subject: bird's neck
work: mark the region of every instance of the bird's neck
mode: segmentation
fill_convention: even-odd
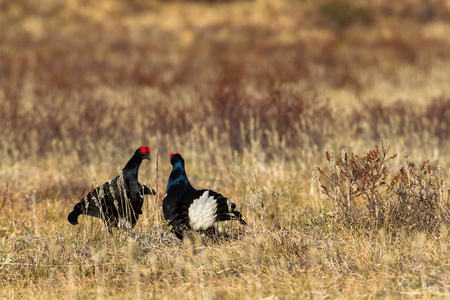
[[[137,176],[138,172],[138,170],[142,161],[141,159],[137,159],[137,158],[133,156],[128,162],[124,168],[123,170],[124,176],[127,175],[133,175]]]
[[[175,186],[185,186],[188,188],[192,187],[188,179],[183,165],[180,162],[175,164],[169,178],[168,187],[167,185],[167,190],[172,187]]]

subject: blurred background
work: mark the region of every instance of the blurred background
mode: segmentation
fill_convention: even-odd
[[[325,164],[324,150],[347,147],[355,151],[363,151],[382,141],[401,154],[405,144],[417,159],[441,160],[444,166],[448,160],[450,97],[450,5],[448,1],[432,0],[368,1],[232,0],[202,1],[113,0],[93,1],[73,0],[15,1],[1,0],[0,5],[0,179],[18,193],[27,194],[35,190],[67,200],[92,182],[93,174],[105,180],[122,167],[137,147],[148,144],[153,150],[153,158],[161,153],[162,183],[170,169],[167,158],[170,152],[182,152],[198,169],[198,178],[214,164],[217,171],[229,172],[230,163],[240,164],[251,159],[283,168],[288,176],[309,177],[315,165]],[[143,170],[143,176],[155,182],[155,164]]]

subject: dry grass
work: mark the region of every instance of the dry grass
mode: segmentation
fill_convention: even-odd
[[[291,0],[217,1],[58,1],[0,1],[0,95],[0,297],[11,298],[226,298],[448,298],[450,293],[450,266],[448,204],[450,127],[449,26],[450,6],[444,1],[295,1]],[[162,219],[161,202],[170,168],[168,153],[177,151],[183,154],[193,186],[215,188],[236,202],[250,226],[243,228],[233,223],[224,224],[216,241],[199,237],[181,243],[171,235]],[[133,232],[107,233],[100,220],[84,217],[80,226],[72,227],[65,218],[84,189],[112,178],[139,145],[152,147],[152,161],[142,163],[139,176],[158,190],[158,196],[147,198],[143,215]],[[382,169],[392,189],[389,196],[373,184],[373,198],[355,198],[355,212],[336,209],[334,200],[321,193],[316,167],[332,173],[324,153],[343,149],[362,157],[383,140],[398,157]],[[371,211],[377,205],[388,212],[381,227]],[[426,204],[438,200],[442,210],[430,210]],[[423,204],[410,199],[429,191]],[[427,159],[426,174],[419,167]]]

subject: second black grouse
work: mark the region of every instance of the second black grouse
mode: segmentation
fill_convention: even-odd
[[[214,232],[214,223],[217,221],[232,220],[239,220],[241,224],[247,225],[242,218],[241,213],[235,209],[236,205],[233,203],[229,203],[228,199],[222,195],[214,191],[206,189],[198,190],[191,185],[187,177],[185,169],[185,163],[183,158],[178,152],[174,154],[171,152],[170,159],[173,169],[169,178],[165,196],[163,200],[163,210],[164,216],[167,221],[173,228],[173,230],[178,238],[183,238],[183,230],[187,229],[198,230],[206,230]]]

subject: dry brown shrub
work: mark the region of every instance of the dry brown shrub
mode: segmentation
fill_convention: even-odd
[[[361,157],[352,153],[348,155],[344,150],[342,157],[335,159],[333,154],[326,152],[326,157],[330,165],[330,174],[328,175],[319,168],[321,187],[326,196],[332,200],[339,220],[344,223],[377,229],[383,228],[393,232],[403,228],[434,232],[439,229],[441,225],[450,223],[450,203],[448,197],[444,195],[443,186],[444,182],[440,175],[433,172],[428,161],[424,162],[418,169],[414,164],[407,161],[406,167],[401,167],[397,174],[389,178],[386,163],[395,158],[396,154],[392,156],[387,155],[389,148],[375,146],[374,150],[369,151],[365,156]]]
[[[444,180],[440,174],[440,169],[437,173],[433,171],[429,161],[426,161],[417,168],[413,162],[407,162],[406,167],[402,167],[392,179],[390,183],[390,189],[393,193],[392,197],[394,198],[390,205],[389,214],[390,221],[393,225],[392,227],[402,226],[406,227],[410,230],[431,231],[438,229],[443,225],[448,225],[450,221],[450,208],[449,195],[444,192]]]

